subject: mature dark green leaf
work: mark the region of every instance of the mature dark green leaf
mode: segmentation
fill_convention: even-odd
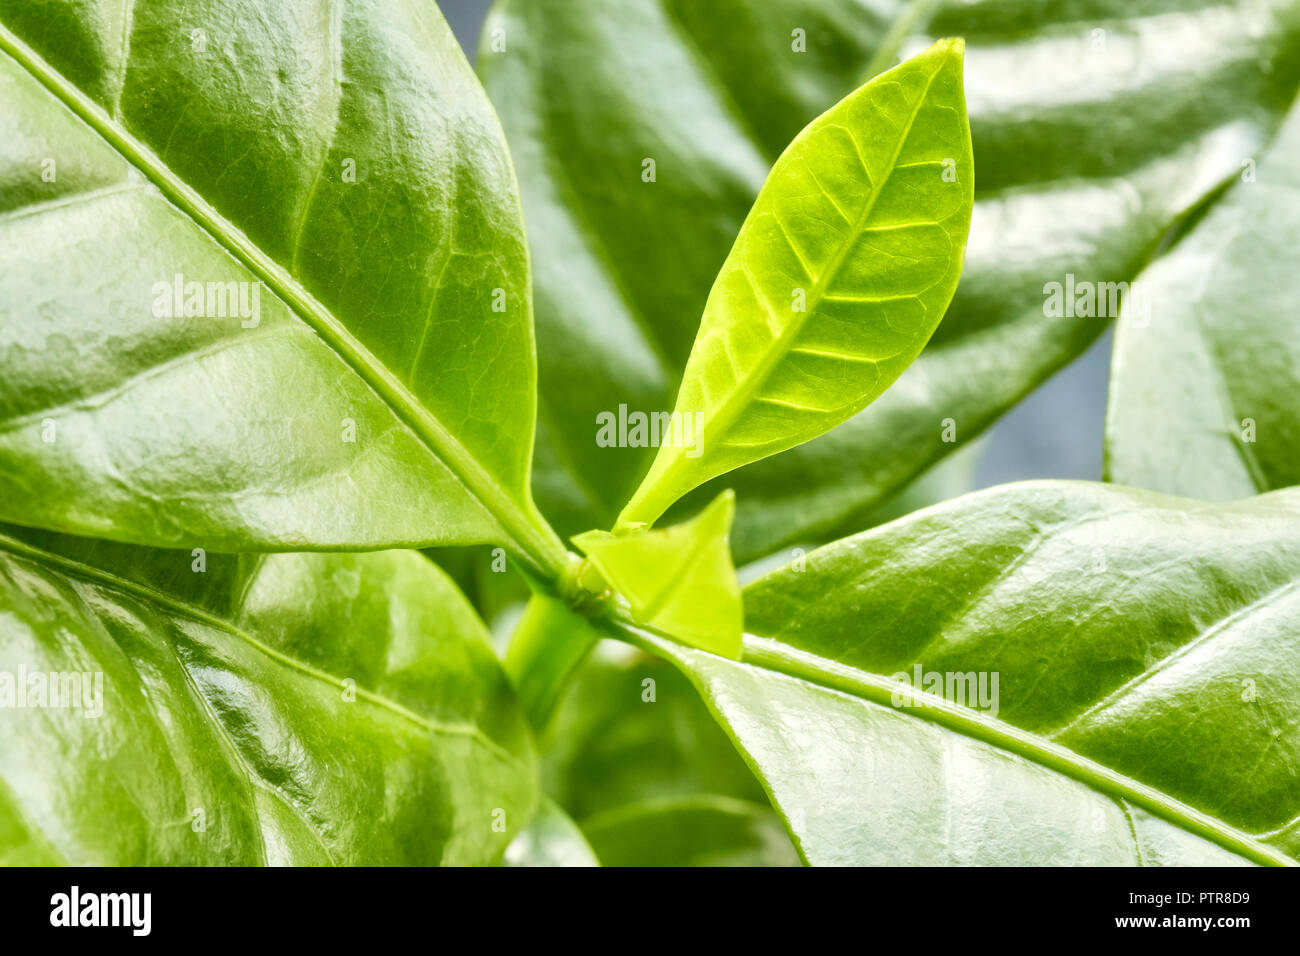
[[[846,420],[879,396],[918,355],[942,317],[956,287],[969,228],[974,178],[962,85],[962,41],[946,39],[869,82],[809,124],[777,160],[712,288],[676,401],[672,420],[691,423],[692,442],[662,442],[650,471],[620,515],[619,526],[653,523],[679,498],[708,479],[812,439]]]
[[[536,386],[528,262],[513,174],[496,118],[433,3],[409,0],[377,4],[340,0],[267,11],[236,0],[126,4],[0,0],[0,362],[0,516],[19,523],[156,545],[278,550],[501,541],[543,566],[562,552],[533,507],[528,489]]]
[[[579,828],[561,809],[548,799],[543,799],[540,810],[526,828],[517,835],[506,850],[503,865],[514,867],[589,867],[601,864]]]
[[[700,796],[632,805],[588,821],[584,831],[604,866],[796,866],[801,862],[782,826],[769,807],[717,796]]]
[[[827,547],[747,587],[745,663],[736,663],[642,635],[641,642],[680,662],[754,766],[811,863],[1125,864],[1277,862],[1300,856],[1300,790],[1295,785],[1300,735],[1300,490],[1281,491],[1232,505],[1207,504],[1106,485],[1036,481],[967,496]]]
[[[496,860],[533,811],[537,798],[536,766],[529,732],[477,617],[443,573],[411,551],[358,555],[288,554],[241,558],[158,551],[22,532],[26,540],[0,535],[0,833],[0,859],[10,863],[137,864],[479,864]],[[81,709],[32,696],[72,674],[81,675]]]
[[[1300,239],[1300,109],[1294,109],[1267,155],[1244,160],[1241,178],[1225,197],[1168,253],[1141,274],[1119,325],[1115,340],[1107,425],[1107,478],[1120,483],[1205,499],[1233,499],[1300,483],[1300,272],[1296,262]]]
[[[478,66],[505,126],[520,175],[534,263],[542,395],[537,462],[539,500],[565,534],[609,524],[648,467],[651,449],[597,447],[597,415],[620,407],[651,412],[669,407],[710,287],[774,159],[804,124],[928,37],[965,36],[967,100],[978,167],[975,209],[962,282],[947,315],[921,358],[880,400],[830,434],[722,479],[739,493],[734,544],[742,560],[819,533],[889,497],[926,466],[971,438],[1101,334],[1107,318],[1045,316],[1043,284],[1073,275],[1090,283],[1133,279],[1172,225],[1264,147],[1300,83],[1300,3],[1290,0],[1227,6],[1205,0],[983,0],[932,5],[893,0],[867,5],[854,0],[530,0],[504,0],[487,23]],[[641,178],[646,158],[655,160],[654,182]],[[945,442],[945,419],[953,419],[956,443]],[[708,487],[689,508],[717,492]]]

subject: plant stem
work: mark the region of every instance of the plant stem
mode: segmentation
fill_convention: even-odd
[[[531,598],[513,634],[505,658],[504,666],[529,721],[540,736],[550,724],[570,678],[600,637],[588,620],[573,612],[561,600],[536,592]]]

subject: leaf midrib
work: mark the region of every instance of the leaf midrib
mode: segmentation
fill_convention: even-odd
[[[209,235],[222,248],[252,272],[306,324],[446,466],[453,476],[501,527],[519,552],[548,575],[556,578],[565,562],[565,548],[544,521],[536,520],[513,502],[506,490],[432,412],[350,332],[340,319],[168,166],[158,155],[136,137],[0,22],[0,49],[160,190],[165,197]]]
[[[1264,865],[1296,866],[1296,861],[1238,829],[1163,792],[1042,737],[930,693],[912,689],[910,705],[902,711],[1006,751],[1075,780],[1118,801],[1126,801],[1227,850]],[[886,677],[865,672],[794,648],[775,640],[745,634],[743,641],[745,662],[895,709],[891,704],[901,685]]]
[[[1260,865],[1297,866],[1295,860],[1238,829],[1171,796],[1042,737],[916,688],[908,690],[910,705],[899,709],[892,702],[902,686],[890,679],[799,650],[772,639],[746,634],[743,638],[743,664],[758,667],[874,703],[938,725],[972,739],[978,740],[1072,779],[1121,803],[1129,802],[1178,827]],[[684,648],[631,622],[617,622],[620,637],[652,653],[684,666],[682,655],[708,653]]]
[[[724,403],[710,424],[716,435],[725,435],[745,407],[768,381],[780,360],[817,310],[856,243],[866,229],[871,216],[895,169],[936,78],[945,65],[942,61],[928,79],[897,140],[880,182],[871,192],[861,211],[852,223],[845,240],[834,252],[819,276],[807,275],[812,284],[807,296],[804,311],[796,312],[778,337],[772,341],[737,389]],[[864,175],[870,178],[870,172],[854,131],[842,126],[853,142]],[[773,210],[773,216],[792,251],[799,256],[793,237],[785,229]],[[755,286],[755,295],[763,297],[760,304],[770,307],[763,290]]]

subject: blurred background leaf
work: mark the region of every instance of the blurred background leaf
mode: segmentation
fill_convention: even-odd
[[[1201,499],[1230,500],[1300,483],[1300,270],[1297,266],[1300,232],[1300,108],[1293,108],[1282,132],[1266,153],[1243,161],[1243,172],[1224,197],[1165,254],[1140,275],[1142,309],[1127,308],[1117,331],[1107,414],[1107,477],[1110,481]]]

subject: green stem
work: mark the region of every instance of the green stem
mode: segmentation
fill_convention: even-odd
[[[600,637],[589,621],[575,613],[561,601],[543,594],[533,594],[509,644],[504,665],[527,717],[539,736],[549,726],[570,678]]]

